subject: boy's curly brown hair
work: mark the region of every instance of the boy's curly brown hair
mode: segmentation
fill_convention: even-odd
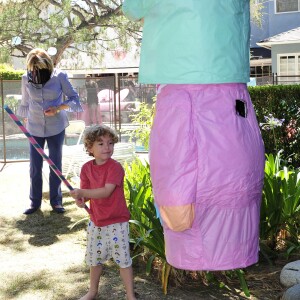
[[[84,138],[83,140],[86,151],[90,156],[93,156],[93,154],[89,152],[88,148],[89,149],[93,146],[94,142],[99,141],[101,137],[105,136],[109,136],[112,140],[114,144],[118,142],[118,137],[116,132],[111,128],[105,125],[94,125],[88,128],[87,128],[84,134]]]

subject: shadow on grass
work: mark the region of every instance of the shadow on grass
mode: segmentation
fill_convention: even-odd
[[[46,212],[38,211],[31,215],[26,216],[25,220],[18,220],[15,226],[25,234],[30,235],[30,237],[28,240],[29,244],[36,246],[45,246],[50,245],[58,241],[58,236],[60,235],[71,234],[70,227],[73,225],[74,221],[72,221],[70,217],[65,214],[58,214],[54,212]],[[76,230],[80,230],[83,228],[80,226],[74,229]]]
[[[16,220],[14,219],[2,217],[0,219],[0,245],[6,247],[8,247],[13,250],[17,252],[21,252],[25,250],[24,243],[27,240],[26,237],[19,232],[15,225]]]

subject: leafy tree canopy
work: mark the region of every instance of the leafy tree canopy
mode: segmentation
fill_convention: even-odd
[[[4,56],[8,54],[18,57],[26,57],[27,53],[32,49],[38,47],[45,49],[52,47],[56,48],[57,53],[52,56],[55,64],[59,63],[64,56],[73,57],[77,57],[79,52],[86,52],[96,61],[101,61],[104,50],[112,50],[120,48],[128,49],[130,46],[130,42],[139,41],[141,35],[140,28],[140,24],[131,22],[122,15],[121,6],[123,0],[33,0],[7,0],[0,2],[0,27],[2,28],[0,32],[0,48]]]
[[[251,17],[253,22],[260,26],[262,25],[262,19],[263,15],[262,11],[264,7],[264,4],[265,0],[250,0],[251,10]]]
[[[45,49],[52,47],[56,48],[57,52],[52,57],[55,64],[58,64],[64,57],[73,58],[77,61],[79,57],[78,52],[86,52],[93,60],[93,62],[101,62],[105,50],[112,50],[120,48],[129,49],[131,44],[135,42],[138,43],[141,37],[140,24],[132,22],[125,18],[122,14],[121,7],[123,0],[6,0],[2,0],[0,3],[0,49],[1,55],[0,62],[7,62],[10,56],[21,57],[26,57],[27,53],[32,49],[38,47]],[[251,10],[253,19],[258,20],[262,19],[260,13],[262,6],[258,0],[251,0]]]

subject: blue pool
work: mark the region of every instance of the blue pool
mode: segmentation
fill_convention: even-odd
[[[11,137],[6,139],[6,159],[7,161],[14,160],[28,160],[29,158],[29,142],[27,138],[23,135],[15,135],[12,139]],[[0,140],[0,160],[4,162],[4,145],[3,140]],[[137,145],[135,147],[136,152],[145,152],[145,148],[143,146]],[[73,145],[77,142],[77,138],[68,138],[68,145]],[[121,141],[123,142],[122,138]],[[127,139],[126,142],[128,142]]]

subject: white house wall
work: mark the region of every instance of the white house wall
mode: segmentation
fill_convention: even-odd
[[[273,45],[272,48],[272,67],[273,73],[278,73],[278,55],[293,54],[300,54],[300,44],[287,44],[283,45]]]

